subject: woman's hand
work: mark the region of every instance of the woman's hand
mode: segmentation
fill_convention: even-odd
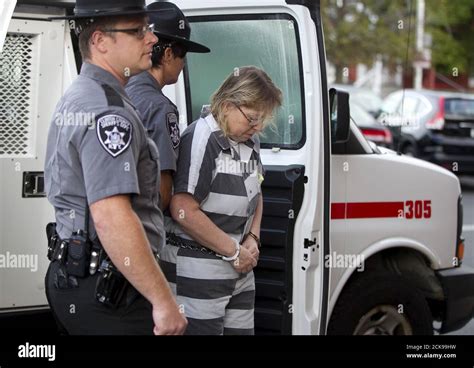
[[[251,271],[257,264],[258,256],[256,258],[250,251],[250,250],[243,246],[241,246],[240,251],[239,257],[234,261],[232,263],[233,266],[236,271],[240,273],[247,273]]]
[[[250,236],[246,236],[244,241],[241,245],[241,248],[246,248],[256,260],[257,262],[259,258],[259,251],[258,244],[256,240]]]

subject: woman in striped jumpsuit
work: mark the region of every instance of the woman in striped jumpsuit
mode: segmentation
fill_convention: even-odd
[[[282,94],[265,72],[255,67],[242,67],[235,70],[212,96],[211,113],[191,124],[182,135],[177,169],[174,179],[174,195],[171,202],[171,213],[174,221],[167,230],[167,245],[161,254],[161,266],[188,321],[187,334],[254,334],[254,314],[255,284],[253,270],[258,261],[260,241],[259,237],[263,203],[261,189],[264,174],[260,156],[260,145],[258,135],[270,122],[274,110],[281,105]]]

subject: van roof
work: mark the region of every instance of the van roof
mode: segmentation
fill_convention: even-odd
[[[173,3],[184,9],[197,7],[202,8],[220,7],[222,6],[231,7],[254,6],[284,5],[288,5],[285,0],[240,0],[237,2],[234,0],[200,0],[197,6],[196,0],[174,0]],[[74,7],[76,0],[18,0],[18,4],[33,5],[55,6],[64,7]],[[147,5],[155,1],[146,0]]]
[[[224,7],[229,8],[255,7],[276,6],[303,5],[311,5],[311,7],[319,7],[320,0],[241,0],[237,1],[233,0],[201,0],[198,2],[195,0],[174,0],[173,2],[179,7],[184,10],[189,9],[207,9]],[[154,2],[152,0],[146,0],[147,4]]]
[[[16,4],[27,5],[35,5],[46,6],[67,7],[74,7],[76,1],[74,0],[18,0]]]

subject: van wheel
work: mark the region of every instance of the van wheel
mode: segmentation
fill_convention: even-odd
[[[425,299],[409,279],[394,274],[367,274],[350,281],[343,291],[333,311],[327,331],[329,335],[433,335],[433,321],[430,309]]]

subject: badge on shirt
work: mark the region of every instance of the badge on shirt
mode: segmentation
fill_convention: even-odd
[[[167,116],[167,127],[171,140],[173,148],[174,149],[175,149],[179,146],[180,140],[180,134],[177,115],[174,113],[168,113]]]
[[[111,114],[100,117],[97,122],[97,128],[96,130],[98,138],[102,146],[109,154],[115,158],[125,151],[130,145],[132,138],[132,124],[125,118],[118,115]]]

